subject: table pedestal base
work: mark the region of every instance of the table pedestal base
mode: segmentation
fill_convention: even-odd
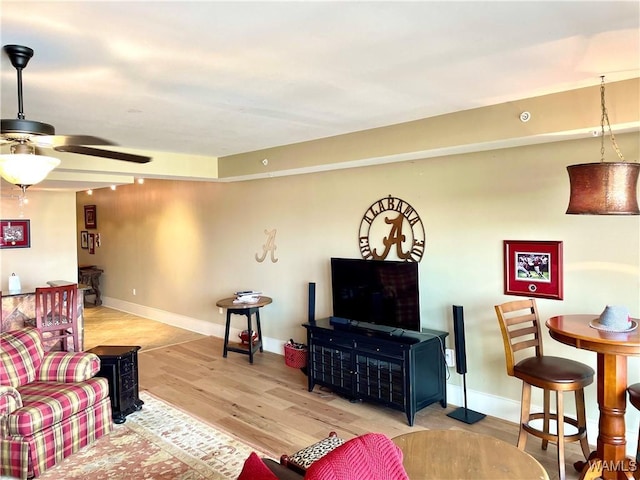
[[[599,459],[595,450],[590,456],[588,461],[579,461],[574,464],[574,468],[581,473],[579,480],[596,480],[602,478],[610,478],[628,480],[636,480],[640,479],[640,465],[637,464],[634,459],[626,458],[617,464],[611,465],[606,464],[600,457]]]
[[[635,471],[638,479],[638,467],[634,459],[626,457],[625,421],[627,374],[627,360],[625,356],[603,353],[597,353],[597,371],[602,380],[598,382],[598,402],[600,411],[598,445],[598,450],[591,453],[587,462],[577,462],[574,467],[581,472],[580,480],[585,480],[601,478],[608,480],[633,479]]]

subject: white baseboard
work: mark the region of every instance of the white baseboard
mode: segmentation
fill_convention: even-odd
[[[103,297],[103,305],[107,307],[164,323],[169,325],[207,335],[223,338],[225,325],[205,321],[108,297]],[[520,415],[520,402],[515,400],[467,389],[467,408],[498,418],[518,424]],[[462,386],[447,383],[447,398],[448,404],[456,406],[463,406],[464,402]],[[282,355],[284,354],[284,340],[263,337],[263,350]],[[636,447],[638,440],[638,432],[628,429],[626,433],[627,445],[627,455],[635,457]],[[598,419],[588,419],[587,423],[588,437],[594,445],[598,435]],[[230,337],[235,339],[241,331],[240,329],[230,328]],[[542,410],[540,406],[533,405],[531,409]]]
[[[467,408],[482,413],[508,421],[519,424],[520,420],[520,401],[510,399],[472,390],[467,389]],[[460,406],[464,406],[464,395],[462,386],[447,383],[447,401],[449,405]],[[638,433],[628,425],[626,433],[626,451],[627,455],[635,458]],[[590,444],[595,445],[598,434],[598,419],[593,419],[587,418],[587,435]],[[542,406],[533,404],[531,410],[534,411],[542,411]]]
[[[214,323],[190,317],[121,300],[108,297],[102,297],[103,305],[110,308],[157,321],[176,327],[188,330],[205,335],[214,336],[220,338],[224,338],[225,324]],[[263,349],[270,352],[284,355],[284,341],[263,336]],[[230,339],[237,339],[242,330],[241,329],[230,327]]]

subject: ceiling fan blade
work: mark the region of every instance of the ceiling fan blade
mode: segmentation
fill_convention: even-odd
[[[38,147],[47,148],[55,148],[63,146],[82,145],[116,145],[116,144],[108,140],[98,137],[86,135],[34,135],[29,138],[29,142]]]
[[[83,135],[55,135],[55,129],[52,125],[26,119],[23,110],[22,85],[22,71],[27,65],[34,53],[32,48],[18,45],[5,45],[3,48],[17,72],[18,96],[18,114],[16,119],[0,119],[0,144],[12,143],[12,154],[15,146],[33,152],[40,148],[51,148],[57,151],[81,154],[143,164],[151,161],[151,157],[99,149],[86,146],[87,145],[95,145],[100,146],[117,144],[98,137]]]
[[[120,152],[111,151],[79,145],[64,145],[62,146],[54,147],[54,150],[59,151],[94,156],[119,160],[143,164],[151,161],[151,157],[143,156]]]

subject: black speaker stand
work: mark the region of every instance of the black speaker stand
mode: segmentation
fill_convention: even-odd
[[[486,417],[486,415],[469,409],[467,407],[467,399],[466,378],[466,374],[463,374],[463,385],[464,403],[464,407],[461,407],[447,414],[447,416],[463,422],[468,424],[472,424],[477,422],[481,420]]]

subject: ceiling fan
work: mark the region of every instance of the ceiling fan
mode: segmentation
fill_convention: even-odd
[[[56,151],[73,153],[100,157],[136,163],[147,163],[151,161],[150,157],[96,148],[92,146],[108,146],[117,144],[99,137],[84,135],[56,135],[54,126],[46,123],[26,119],[23,111],[22,78],[22,71],[27,65],[34,53],[33,49],[19,45],[5,45],[3,48],[17,72],[18,104],[17,119],[1,119],[0,130],[0,144],[10,144],[11,155],[37,154],[37,147],[50,148]],[[45,175],[60,162],[54,159],[56,163],[45,174]]]

